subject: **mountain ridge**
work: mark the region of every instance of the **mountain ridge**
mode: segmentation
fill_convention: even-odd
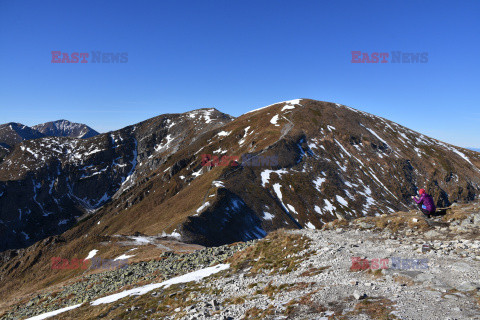
[[[138,232],[149,234],[180,234],[184,241],[208,245],[215,245],[258,238],[277,228],[318,228],[328,221],[396,211],[412,206],[410,198],[419,186],[427,188],[440,207],[457,200],[473,200],[478,194],[480,181],[479,158],[476,153],[444,143],[380,117],[338,104],[305,99],[296,99],[277,103],[249,112],[235,119],[213,108],[196,109],[185,113],[161,115],[124,128],[84,140],[65,138],[45,138],[21,142],[0,166],[0,193],[12,194],[14,200],[22,194],[31,196],[31,204],[26,207],[14,206],[19,200],[9,201],[2,197],[9,222],[24,216],[45,226],[62,222],[60,230],[56,225],[41,236],[35,227],[14,231],[25,232],[32,240],[63,232],[75,224],[78,218],[94,215],[88,226],[100,234],[105,234],[100,220],[110,227],[107,234],[131,234]],[[202,167],[202,154],[278,157],[278,164],[260,167],[244,166]],[[10,234],[10,239],[19,239],[18,235]],[[3,249],[13,244],[4,243]]]
[[[57,121],[48,122],[32,126],[32,130],[33,129],[38,131],[46,136],[63,137],[69,137],[73,138],[86,139],[98,135],[99,133],[88,126],[84,124],[78,123],[73,123],[65,119],[55,120]]]

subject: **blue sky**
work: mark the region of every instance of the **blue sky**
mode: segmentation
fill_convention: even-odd
[[[80,1],[0,1],[0,123],[14,121],[29,125],[60,119],[85,123],[102,132],[121,128],[160,114],[182,112],[201,107],[213,107],[237,117],[250,110],[277,102],[297,98],[309,98],[340,103],[384,117],[438,139],[461,146],[480,147],[480,80],[480,40],[480,1],[346,1]],[[88,63],[84,64],[51,63],[51,50],[65,52],[128,52],[128,63],[119,64]],[[407,64],[403,63],[351,64],[351,51],[374,52],[395,52],[428,52],[428,63]]]

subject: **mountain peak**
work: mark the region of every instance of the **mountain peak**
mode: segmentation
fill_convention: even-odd
[[[302,105],[299,103],[303,100],[312,100],[310,99],[301,98],[297,99],[294,99],[286,101],[277,102],[269,105],[252,110],[245,113],[246,114],[251,113],[265,109],[282,103],[288,105],[293,105],[291,106],[298,105]]]
[[[45,123],[33,126],[32,128],[47,136],[68,137],[84,139],[92,137],[98,135],[99,133],[91,128],[84,124],[71,122],[65,119],[62,119],[54,121]]]

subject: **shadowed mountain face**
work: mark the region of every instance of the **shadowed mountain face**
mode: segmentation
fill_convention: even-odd
[[[48,137],[19,143],[0,165],[0,249],[18,248],[53,234],[58,234],[74,226],[80,216],[86,218],[67,234],[78,237],[88,233],[103,236],[140,233],[152,235],[173,234],[181,236],[183,241],[213,245],[263,237],[267,232],[280,228],[317,228],[334,219],[374,215],[407,209],[413,205],[410,198],[421,187],[426,188],[440,207],[457,200],[472,200],[478,195],[480,183],[480,154],[440,142],[387,120],[342,105],[306,99],[299,99],[275,104],[243,115],[235,119],[214,109],[201,109],[181,114],[163,115],[117,131],[99,135],[87,140]],[[206,166],[204,154],[232,159],[239,159],[239,163],[213,162]],[[254,157],[240,165],[246,156]]]
[[[0,162],[7,156],[14,145],[22,141],[27,140],[39,138],[44,136],[43,134],[31,128],[18,123],[8,123],[0,125]]]
[[[73,226],[82,215],[88,216],[103,206],[117,193],[128,189],[137,178],[150,174],[165,160],[156,156],[160,153],[168,155],[168,152],[161,152],[168,148],[173,153],[208,131],[232,119],[213,109],[193,111],[182,115],[163,115],[114,132],[98,135],[89,139],[76,139],[61,137],[47,137],[39,139],[24,141],[15,145],[8,156],[0,164],[0,250],[23,247],[47,236],[61,233]]]
[[[0,125],[0,145],[6,148],[9,148],[22,141],[40,138],[45,136],[45,135],[30,127],[23,125],[19,123],[8,123]]]
[[[33,126],[32,129],[36,130],[46,136],[59,137],[67,137],[85,139],[98,135],[99,133],[91,128],[83,124],[77,123],[72,123],[67,120],[57,120],[59,121],[49,122]]]

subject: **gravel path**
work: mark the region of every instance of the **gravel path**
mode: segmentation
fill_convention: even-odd
[[[110,277],[121,282],[126,277],[140,277],[158,268],[171,275],[190,271],[227,260],[232,264],[230,268],[219,275],[205,279],[198,283],[183,284],[174,288],[158,290],[133,299],[125,299],[112,303],[112,310],[122,310],[121,317],[132,319],[358,319],[480,319],[480,262],[479,213],[473,213],[465,219],[447,224],[438,220],[427,221],[430,229],[422,231],[418,228],[405,228],[394,233],[387,228],[376,229],[373,224],[360,219],[345,226],[322,230],[297,230],[284,232],[282,237],[294,237],[296,242],[290,242],[290,247],[279,248],[279,241],[284,238],[269,238],[236,246],[226,246],[201,250],[189,255],[165,254],[166,259],[159,262],[142,263],[116,273],[94,275],[103,279]],[[1,319],[15,319],[49,310],[33,302]],[[355,256],[363,261],[385,260],[383,267],[371,262],[371,270],[352,270],[352,260]],[[107,291],[94,292],[88,291],[76,301],[69,301],[66,305],[92,300]],[[267,256],[263,253],[269,250],[281,250],[276,252],[287,252],[288,256]],[[258,263],[264,262],[280,268],[255,269]],[[64,290],[62,297],[72,292],[81,292],[81,288],[69,287]],[[84,303],[83,312],[87,314],[95,313],[95,308]],[[243,254],[249,250],[252,255],[249,261]],[[168,311],[158,317],[160,309]],[[288,251],[297,245],[298,251]],[[151,310],[152,303],[160,307]],[[62,317],[68,320],[68,311]]]

